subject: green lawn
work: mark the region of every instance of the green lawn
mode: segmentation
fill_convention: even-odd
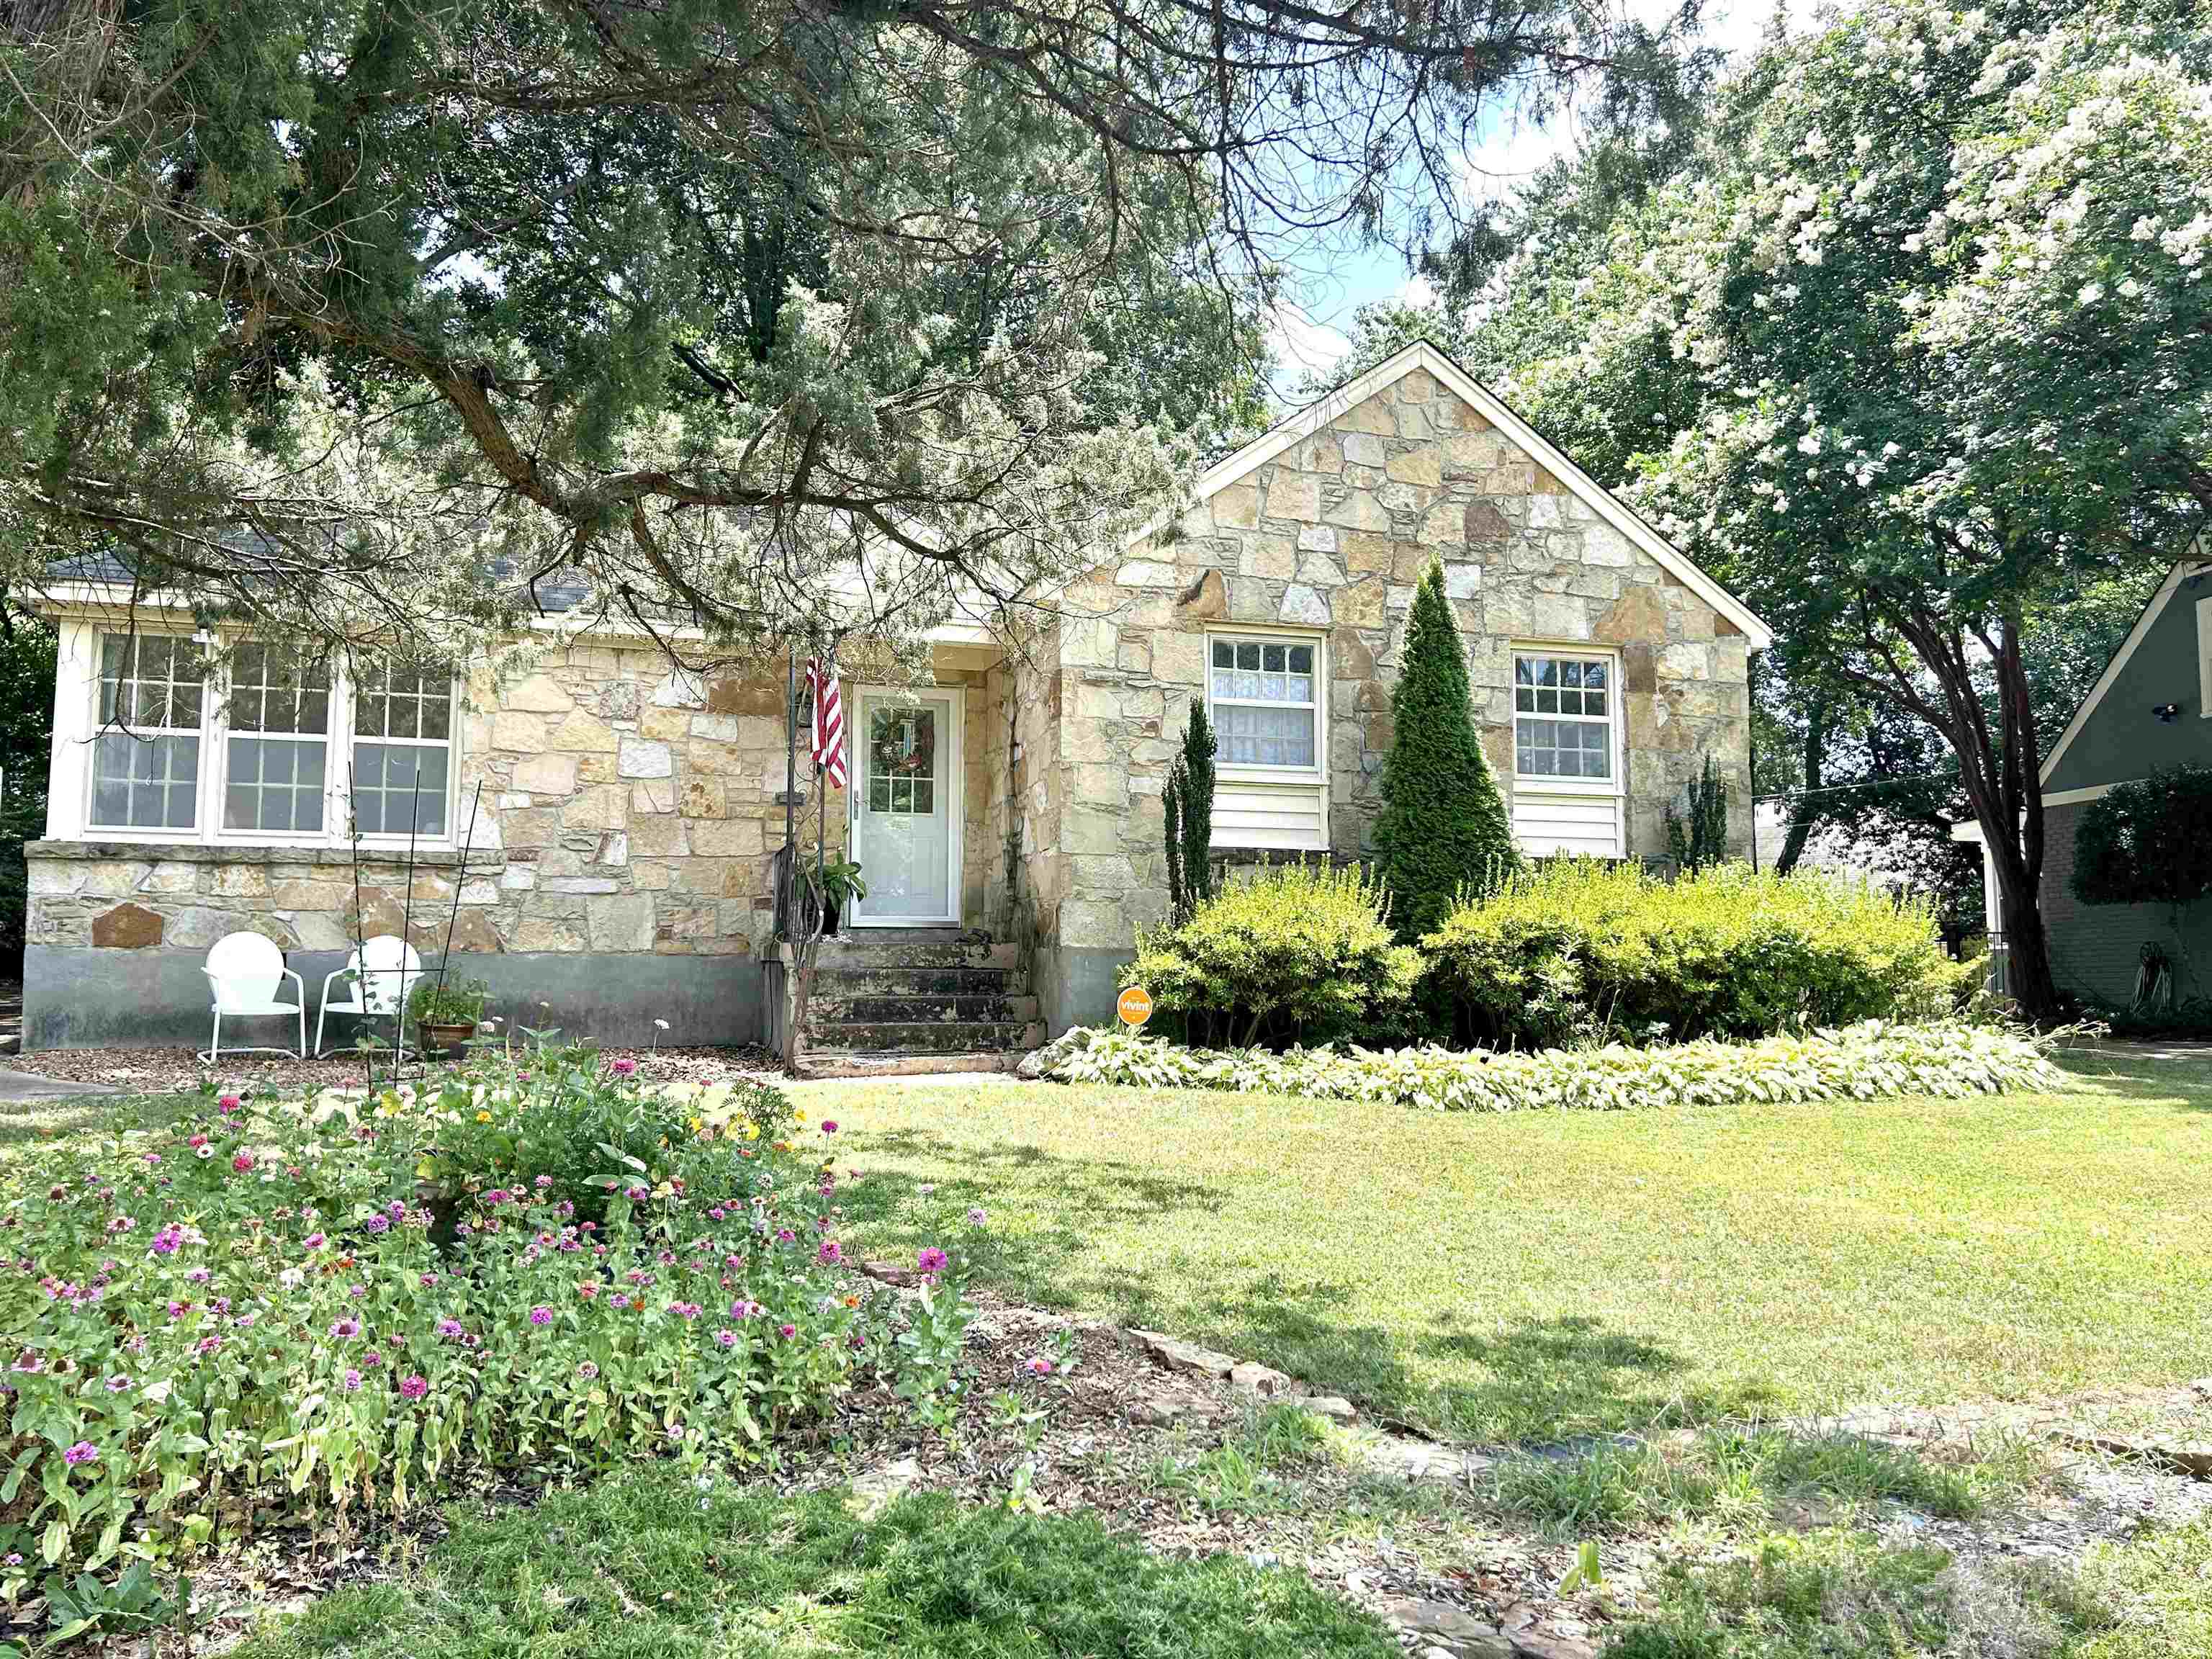
[[[991,1212],[975,1244],[987,1281],[1010,1295],[1201,1338],[1431,1429],[1477,1440],[1555,1438],[1575,1431],[1751,1410],[1802,1411],[1883,1398],[1925,1402],[2179,1381],[2212,1369],[2204,1333],[2212,1279],[2212,1066],[2076,1059],[2080,1087],[2061,1094],[1958,1103],[1914,1100],[1668,1113],[1449,1115],[1277,1097],[1060,1086],[819,1085],[805,1091],[808,1108],[842,1121],[841,1158],[866,1176],[846,1192],[848,1242],[889,1255],[944,1238],[971,1205]]]

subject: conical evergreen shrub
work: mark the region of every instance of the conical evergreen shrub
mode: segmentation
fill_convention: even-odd
[[[1480,745],[1473,716],[1467,665],[1444,586],[1442,563],[1432,559],[1418,586],[1410,614],[1406,646],[1393,698],[1394,738],[1382,775],[1382,808],[1375,830],[1378,872],[1392,896],[1392,918],[1402,939],[1415,939],[1432,931],[1449,914],[1462,887],[1486,891],[1519,866],[1505,806]]]

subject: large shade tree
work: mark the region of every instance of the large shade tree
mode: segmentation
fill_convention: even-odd
[[[1864,0],[1796,41],[1772,43],[1724,98],[1692,161],[1664,186],[1625,197],[1598,233],[1531,244],[1492,270],[1489,302],[1466,325],[1474,355],[1559,439],[1612,475],[1777,625],[1787,682],[1807,696],[1869,699],[1923,720],[1946,740],[1964,802],[1991,848],[2016,994],[2039,1013],[2055,1003],[2038,894],[2045,848],[2037,771],[2061,674],[2037,674],[2031,656],[2086,593],[2129,588],[2175,555],[2212,504],[2212,335],[2203,269],[2212,249],[2212,33],[2180,0],[2079,5],[2020,0],[1964,10],[1924,0]]]
[[[532,580],[557,574],[656,628],[686,623],[707,653],[862,622],[910,634],[965,593],[1005,600],[1173,499],[1195,446],[1256,411],[1253,318],[1274,239],[1448,225],[1455,159],[1507,94],[1540,104],[1663,63],[1668,39],[1579,0],[1313,8],[1258,0],[6,0],[0,3],[0,580],[29,580],[58,544],[124,553],[141,577],[328,635],[427,626],[485,631],[529,607]]]

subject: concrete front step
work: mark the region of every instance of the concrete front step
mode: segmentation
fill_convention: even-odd
[[[1031,1021],[888,1022],[826,1021],[817,1024],[810,1020],[809,1039],[823,1049],[886,1054],[1011,1051],[1024,1052],[1042,1045],[1046,1035],[1042,1023]]]
[[[1000,993],[988,994],[824,994],[818,990],[809,999],[808,1024],[811,1029],[829,1023],[895,1024],[947,1023],[1012,1023],[1026,1024],[1037,1019],[1038,1006],[1035,996],[1013,996]]]
[[[957,930],[897,929],[856,929],[822,942],[817,957],[817,968],[875,969],[950,967],[1015,969],[1020,964],[1018,947],[1010,942],[964,942]]]
[[[890,1053],[808,1048],[805,1054],[799,1074],[805,1079],[854,1079],[884,1077],[914,1077],[972,1073],[1011,1073],[1022,1058],[1021,1053],[1006,1051],[924,1053]]]
[[[856,997],[865,995],[907,996],[948,995],[967,997],[1008,994],[1014,970],[1001,967],[941,966],[817,966],[814,996]]]

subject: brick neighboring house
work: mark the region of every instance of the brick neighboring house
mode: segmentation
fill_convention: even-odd
[[[2112,1005],[2130,1002],[2143,945],[2155,941],[2175,954],[2181,996],[2212,995],[2212,918],[2200,914],[2176,918],[2165,905],[2084,906],[2070,892],[2078,826],[2085,807],[2118,785],[2182,764],[2212,765],[2212,556],[2199,538],[2174,564],[2049,753],[2038,775],[2045,814],[2045,864],[2039,894],[2056,982],[2061,989]],[[1994,985],[2003,987],[2002,928],[1996,876],[1984,849],[1984,880]],[[1954,839],[1982,846],[1981,826],[1971,821],[1954,826]]]
[[[1759,619],[1432,346],[1413,344],[1205,473],[1188,508],[1055,592],[1013,635],[963,622],[933,635],[933,686],[872,686],[856,653],[843,671],[852,787],[830,802],[830,844],[853,846],[872,890],[848,921],[816,1040],[834,1048],[1002,1048],[1111,1013],[1115,970],[1164,908],[1160,791],[1193,700],[1204,696],[1221,734],[1216,849],[1357,854],[1370,846],[1406,612],[1422,566],[1440,556],[1468,649],[1480,726],[1528,849],[1663,857],[1663,814],[1709,755],[1732,782],[1732,841],[1749,846],[1747,656],[1771,638]],[[705,683],[673,671],[648,639],[547,617],[533,672],[496,684],[487,665],[465,665],[450,686],[368,679],[302,688],[228,636],[210,642],[224,681],[202,683],[183,612],[142,601],[131,644],[128,583],[58,583],[48,605],[62,631],[47,836],[31,846],[27,1046],[196,1041],[205,1026],[204,950],[239,927],[270,933],[313,988],[360,933],[399,931],[439,953],[454,897],[453,971],[487,981],[507,1018],[611,1041],[641,1040],[664,1018],[674,1043],[758,1040],[777,1020],[771,860],[783,836],[787,734],[784,664]],[[424,787],[412,901],[399,863],[416,775]],[[349,824],[362,831],[358,908]],[[98,727],[120,705],[135,732]]]

